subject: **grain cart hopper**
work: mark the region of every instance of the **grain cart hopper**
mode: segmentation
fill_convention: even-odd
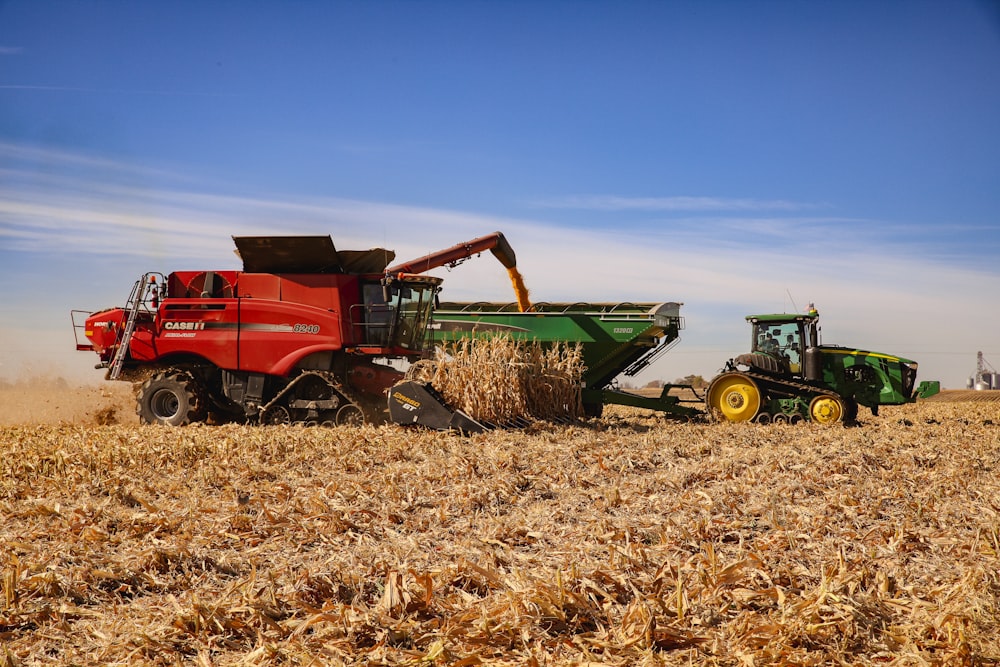
[[[147,273],[135,284],[125,306],[96,312],[72,311],[77,349],[97,352],[108,379],[141,382],[137,397],[137,415],[146,423],[179,425],[208,420],[276,424],[299,422],[330,425],[380,419],[386,411],[386,390],[404,377],[391,361],[419,359],[424,353],[431,312],[442,279],[418,274],[441,265],[452,265],[488,249],[509,269],[515,265],[514,255],[502,234],[497,232],[409,262],[386,268],[395,253],[384,249],[337,251],[330,236],[266,237],[233,237],[244,270],[177,271],[169,274]]]
[[[897,356],[820,343],[819,313],[811,306],[807,314],[748,315],[746,319],[752,326],[751,352],[730,360],[706,390],[706,406],[712,412],[728,421],[756,421],[760,422],[809,420],[821,423],[854,422],[860,404],[877,414],[880,405],[902,405],[937,393],[939,383],[926,381],[914,390],[918,363]]]
[[[600,416],[604,404],[620,404],[656,410],[671,416],[686,418],[700,414],[700,410],[684,404],[680,398],[668,393],[677,385],[666,385],[659,397],[645,397],[613,389],[613,380],[621,374],[635,375],[679,341],[679,332],[683,327],[679,303],[536,303],[526,312],[519,312],[517,304],[481,303],[441,303],[433,314],[433,340],[439,344],[470,337],[485,337],[503,334],[515,340],[534,341],[544,346],[559,343],[581,343],[585,371],[583,376],[582,401],[587,416]],[[426,383],[408,381],[391,388],[389,406],[395,422],[420,424],[434,428],[449,428],[449,411]]]

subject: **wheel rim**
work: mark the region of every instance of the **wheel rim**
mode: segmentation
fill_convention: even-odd
[[[766,412],[762,412],[756,416],[754,421],[759,424],[769,424],[772,420],[772,416]]]
[[[813,399],[810,405],[810,415],[813,421],[823,424],[835,423],[841,420],[844,414],[844,406],[842,401],[835,396],[821,395]]]
[[[360,425],[364,423],[364,415],[361,409],[357,405],[348,404],[341,407],[338,411],[336,417],[336,423],[339,425]]]
[[[168,420],[174,417],[178,414],[180,407],[180,402],[176,393],[168,389],[161,389],[156,391],[150,399],[149,403],[151,411],[156,418],[160,420]]]
[[[265,411],[261,418],[261,423],[268,425],[289,425],[291,420],[289,411],[283,406],[277,405],[279,406],[274,406]]]
[[[710,392],[709,403],[710,407],[718,411],[727,421],[736,422],[747,421],[753,419],[760,407],[761,398],[759,390],[753,380],[741,375],[732,375],[721,378],[714,383]]]

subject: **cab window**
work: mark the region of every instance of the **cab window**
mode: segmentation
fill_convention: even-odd
[[[754,337],[754,351],[763,353],[778,358],[785,358],[794,366],[799,364],[801,360],[801,336],[799,324],[794,322],[779,324],[759,322],[755,324]]]

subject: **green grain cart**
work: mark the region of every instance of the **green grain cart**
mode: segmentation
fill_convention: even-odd
[[[674,389],[689,388],[681,385],[665,385],[658,396],[647,397],[615,389],[614,381],[619,375],[633,376],[673,347],[679,340],[679,333],[683,326],[679,303],[535,303],[529,312],[519,312],[516,304],[480,303],[442,303],[435,310],[431,326],[434,343],[440,344],[472,337],[506,335],[515,340],[538,342],[544,346],[559,343],[581,343],[585,369],[583,376],[582,401],[587,416],[600,416],[605,404],[615,404],[646,408],[679,418],[698,416],[702,411],[688,403],[701,403],[697,399],[680,397],[671,393]],[[416,382],[405,382],[391,389],[389,402],[390,416],[397,423],[415,423],[436,428],[455,428],[470,430],[469,418],[460,412],[448,409],[428,385]]]

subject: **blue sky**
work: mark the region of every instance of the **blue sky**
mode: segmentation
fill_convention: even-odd
[[[996,2],[951,2],[60,2],[8,0],[0,12],[0,376],[54,372],[93,379],[91,356],[74,352],[67,311],[119,305],[144,270],[237,268],[230,235],[329,233],[341,249],[387,246],[406,259],[499,229],[508,236],[535,300],[682,301],[687,324],[682,343],[641,380],[712,373],[750,343],[745,314],[818,306],[824,317],[824,341],[904,355],[921,362],[920,376],[959,388],[974,369],[977,350],[1000,364],[1000,11]],[[448,299],[513,300],[503,269],[489,255],[443,274]]]

